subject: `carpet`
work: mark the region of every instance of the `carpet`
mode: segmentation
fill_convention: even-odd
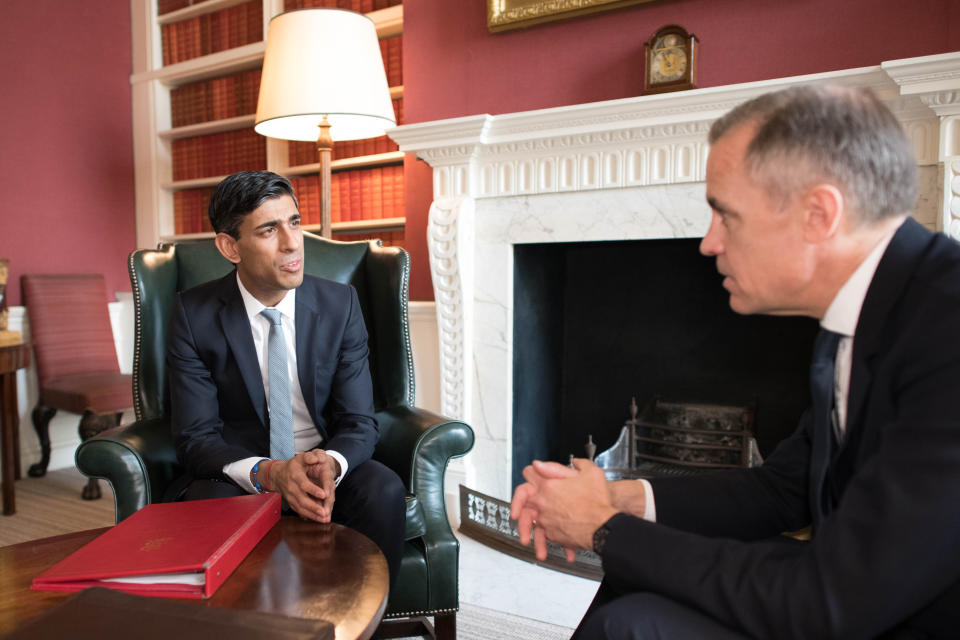
[[[573,634],[573,629],[517,616],[462,602],[457,618],[457,640],[567,640]]]

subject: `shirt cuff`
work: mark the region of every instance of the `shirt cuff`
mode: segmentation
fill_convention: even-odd
[[[259,461],[263,459],[262,457],[251,457],[233,462],[226,465],[222,468],[223,473],[235,482],[246,491],[251,494],[258,493],[250,480],[250,474],[254,465]]]
[[[643,484],[645,495],[645,510],[642,516],[643,519],[651,522],[656,522],[656,509],[652,485],[647,479],[638,479]]]
[[[339,476],[335,478],[335,486],[338,486],[340,482],[346,475],[348,468],[347,462],[343,455],[336,451],[329,450],[325,450],[326,453],[339,462],[341,472]]]

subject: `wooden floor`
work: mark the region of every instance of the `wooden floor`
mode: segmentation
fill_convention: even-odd
[[[16,513],[9,516],[0,516],[0,547],[38,538],[47,537],[82,530],[105,527],[114,524],[115,512],[113,493],[108,483],[100,481],[102,496],[99,500],[87,501],[81,499],[80,494],[87,479],[74,468],[50,471],[42,478],[25,477],[16,482]]]

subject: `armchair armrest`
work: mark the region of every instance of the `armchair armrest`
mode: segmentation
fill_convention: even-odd
[[[448,418],[417,408],[397,406],[376,413],[381,430],[381,437],[373,456],[397,473],[422,506],[426,532],[422,537],[429,576],[431,609],[455,608],[457,600],[457,571],[459,544],[449,524],[445,507],[444,486],[444,474],[450,459],[467,454],[474,444],[474,432],[466,423]]]
[[[168,418],[158,418],[139,421],[102,432],[95,437],[81,443],[75,454],[76,465],[81,472],[90,477],[103,478],[111,484],[115,497],[116,521],[121,521],[146,505],[160,500],[164,490],[180,472],[180,468],[173,443]]]

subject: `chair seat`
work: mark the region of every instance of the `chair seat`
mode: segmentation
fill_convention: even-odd
[[[66,411],[81,414],[88,410],[98,414],[122,411],[133,406],[132,385],[132,375],[122,374],[118,371],[107,371],[94,373],[71,375],[49,380],[40,390],[39,399],[42,404]]]

